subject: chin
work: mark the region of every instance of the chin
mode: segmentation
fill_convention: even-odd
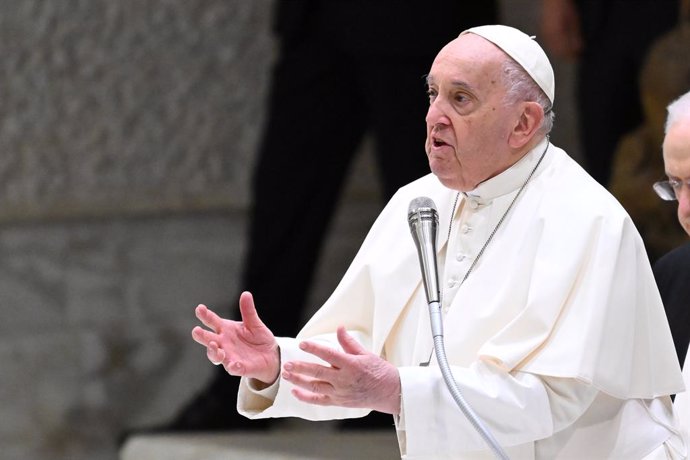
[[[439,181],[440,181],[442,185],[449,189],[459,191],[463,191],[463,187],[461,182],[454,176],[450,177],[448,176],[444,176],[434,173]]]
[[[449,175],[448,171],[443,166],[443,164],[433,160],[429,160],[429,168],[431,172],[435,175],[441,180],[444,180],[442,179],[449,176]]]

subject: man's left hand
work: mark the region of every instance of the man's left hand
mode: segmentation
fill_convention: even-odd
[[[306,341],[300,344],[301,349],[320,358],[331,365],[294,361],[283,364],[282,377],[296,386],[291,393],[301,401],[318,405],[357,408],[367,408],[390,414],[398,414],[400,410],[400,400],[401,388],[398,370],[390,363],[363,348],[354,338],[347,333],[344,327],[338,327],[337,338],[344,351],[340,351],[318,343]]]

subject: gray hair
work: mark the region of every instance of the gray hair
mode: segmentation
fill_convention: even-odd
[[[502,67],[502,72],[504,76],[504,83],[506,87],[507,93],[504,99],[506,105],[511,105],[519,102],[526,101],[537,102],[542,108],[544,112],[544,117],[537,131],[540,134],[547,135],[552,130],[555,118],[555,114],[552,108],[552,103],[546,94],[520,65],[508,56],[504,61]]]
[[[665,126],[665,134],[667,134],[672,125],[679,121],[686,120],[690,123],[690,90],[672,102],[667,108],[667,112],[668,114]]]

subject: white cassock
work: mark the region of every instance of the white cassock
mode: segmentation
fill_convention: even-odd
[[[454,375],[465,398],[512,459],[684,458],[686,450],[675,423],[669,395],[683,390],[682,378],[659,293],[639,234],[620,204],[561,150],[551,144],[543,160],[466,281],[460,286],[460,281],[548,145],[546,139],[518,163],[459,198],[454,216],[450,216],[458,192],[447,189],[431,174],[400,189],[383,210],[336,290],[295,339],[279,338],[282,361],[316,359],[298,349],[298,342],[307,338],[337,345],[334,332],[342,324],[368,349],[386,358],[399,369],[402,389],[401,415],[394,418],[403,459],[456,459],[493,458],[489,450],[455,404],[444,383],[434,358],[428,367],[418,366],[429,359],[433,346],[419,264],[407,222],[408,204],[417,196],[427,196],[436,202],[440,217],[438,247],[442,289],[446,351]],[[259,392],[244,378],[238,398],[238,411],[251,418],[295,416],[311,420],[336,419],[366,415],[367,410],[314,406],[297,401],[290,393],[291,384],[283,380]]]

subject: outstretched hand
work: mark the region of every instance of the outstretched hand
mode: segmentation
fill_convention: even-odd
[[[248,292],[243,292],[240,298],[240,310],[242,321],[233,321],[222,318],[204,305],[199,305],[195,311],[197,317],[209,330],[197,326],[192,331],[192,336],[194,340],[207,348],[207,357],[214,364],[223,365],[227,372],[232,375],[254,378],[270,385],[277,379],[280,368],[280,358],[277,343],[273,334],[264,324],[257,314],[252,295]]]
[[[306,341],[300,344],[301,349],[322,359],[331,365],[293,361],[284,364],[282,377],[296,386],[291,392],[300,401],[318,405],[373,409],[384,413],[397,414],[400,410],[400,396],[401,390],[399,374],[395,367],[380,357],[365,349],[341,327],[337,330],[337,337],[343,352],[318,343]]]

